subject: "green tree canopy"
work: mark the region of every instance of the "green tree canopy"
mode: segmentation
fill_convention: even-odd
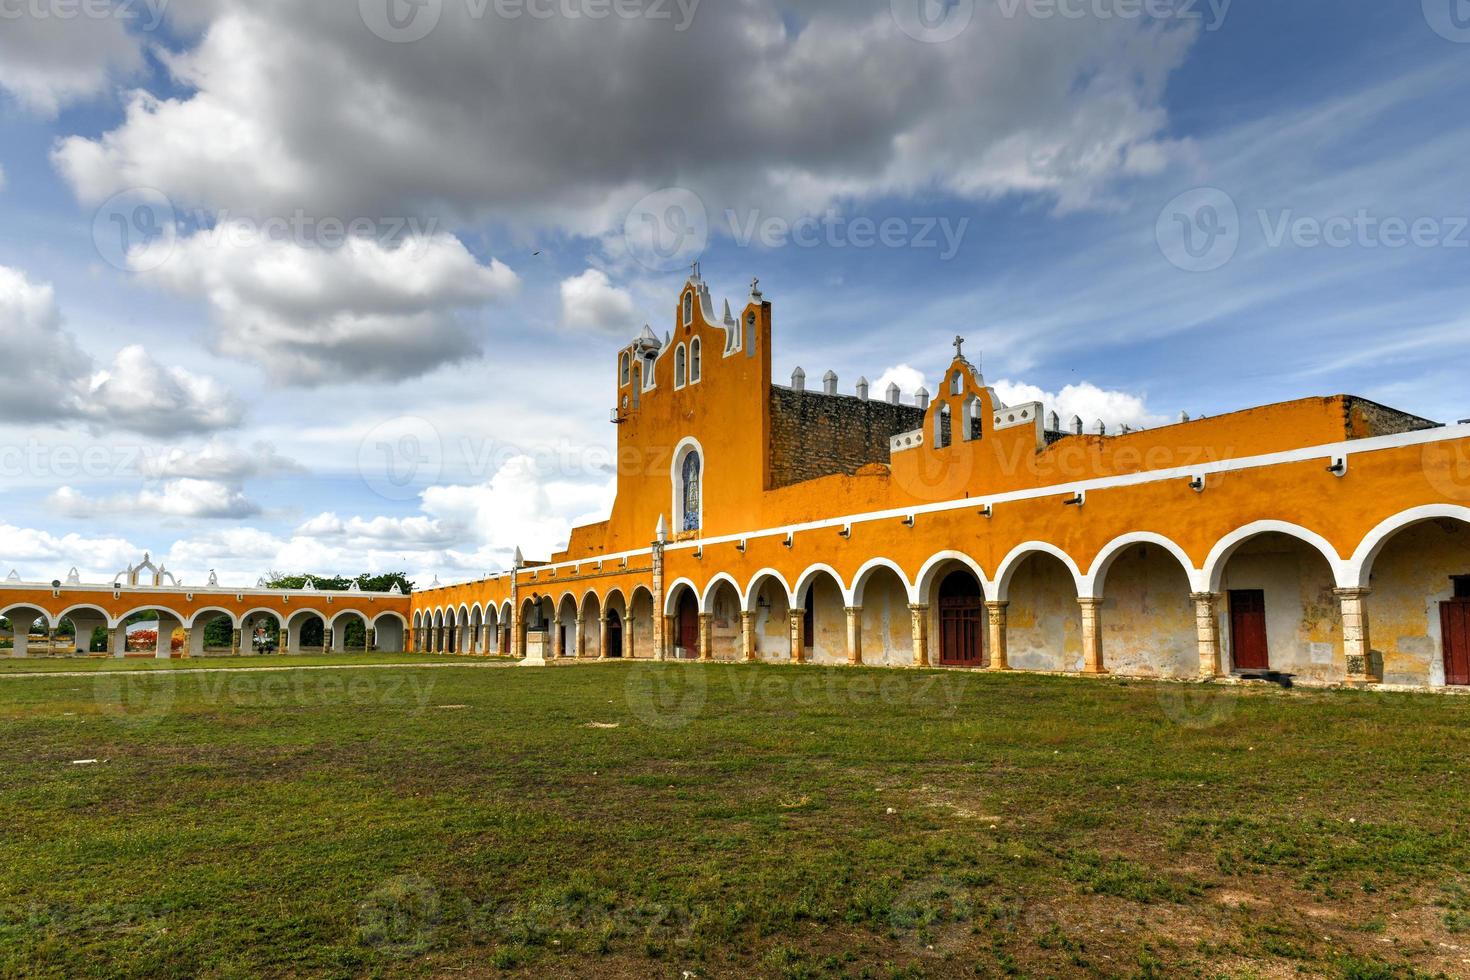
[[[350,577],[300,574],[296,575],[272,571],[265,578],[266,588],[297,590],[303,589],[307,581],[311,580],[319,591],[347,592],[355,583],[364,592],[387,593],[396,584],[404,594],[412,593],[415,584],[403,572],[374,575],[363,574],[354,578]]]

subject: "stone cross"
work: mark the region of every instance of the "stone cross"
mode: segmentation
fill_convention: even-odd
[[[957,336],[954,342],[957,359],[963,359],[963,346],[966,341],[962,336]]]

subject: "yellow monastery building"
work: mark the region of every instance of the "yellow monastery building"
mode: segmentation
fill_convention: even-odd
[[[662,341],[648,329],[614,360],[619,471],[616,502],[607,522],[575,529],[566,552],[486,580],[413,595],[412,638],[416,650],[556,658],[643,658],[977,668],[1195,679],[1282,673],[1306,684],[1470,685],[1470,425],[1443,426],[1352,396],[1310,398],[1142,431],[1114,433],[1056,417],[1041,404],[1003,405],[958,343],[937,393],[872,392],[866,380],[844,395],[834,374],[810,385],[799,369],[787,387],[772,380],[772,308],[755,283],[743,310],[717,312],[697,268],[678,299],[673,332]]]
[[[205,626],[223,619],[234,631],[229,653],[247,652],[261,622],[274,622],[281,652],[300,652],[308,629],[316,649],[340,650],[353,619],[370,649],[512,655],[524,659],[668,659],[970,668],[1198,679],[1282,674],[1304,684],[1381,684],[1426,688],[1470,686],[1470,424],[1444,426],[1350,396],[1310,398],[1142,431],[1114,433],[1057,417],[1041,404],[1003,405],[958,343],[937,393],[874,392],[863,379],[846,395],[832,373],[810,386],[799,368],[787,386],[772,381],[772,308],[755,283],[743,310],[717,312],[697,268],[678,299],[673,330],[663,341],[648,329],[613,360],[618,448],[617,498],[608,521],[574,530],[566,552],[478,582],[405,595],[186,587],[148,561],[119,573],[111,585],[0,583],[0,617],[45,625],[49,651],[65,619],[79,638],[105,628],[111,654],[127,654],[126,623],[142,609],[158,614],[157,656],[204,654]],[[24,656],[33,640],[17,629],[12,655]]]

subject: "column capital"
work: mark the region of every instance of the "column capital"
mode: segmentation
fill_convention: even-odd
[[[1103,597],[1087,596],[1079,596],[1077,602],[1085,608],[1098,608],[1104,601]]]
[[[1196,593],[1191,593],[1191,599],[1196,602],[1218,603],[1224,600],[1224,594],[1219,592],[1200,592]]]
[[[912,613],[926,613],[931,609],[931,605],[926,603],[918,603],[914,604],[910,604],[909,608]]]
[[[1334,595],[1341,600],[1358,600],[1365,599],[1371,596],[1373,591],[1371,588],[1359,587],[1343,588],[1334,589]]]
[[[1010,604],[1010,600],[987,600],[985,603],[988,609],[995,610],[1006,610]]]
[[[859,614],[862,612],[862,606],[859,605],[845,606],[845,612],[850,615]]]

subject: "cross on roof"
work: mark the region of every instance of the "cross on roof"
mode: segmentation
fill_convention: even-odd
[[[957,335],[955,339],[954,344],[956,351],[956,357],[959,359],[963,359],[963,346],[966,341],[963,337]]]

